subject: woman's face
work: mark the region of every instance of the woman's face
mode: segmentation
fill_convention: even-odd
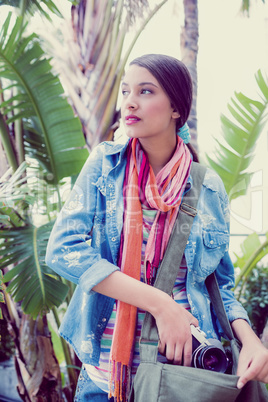
[[[124,78],[122,84],[122,92],[123,98],[121,106],[121,115],[127,136],[134,138],[156,138],[160,136],[163,138],[175,135],[176,120],[180,115],[173,109],[169,98],[156,79],[147,69],[136,65],[131,65]]]

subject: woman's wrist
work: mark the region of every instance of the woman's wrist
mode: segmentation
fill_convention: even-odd
[[[261,343],[260,339],[257,336],[251,328],[247,321],[243,319],[237,319],[232,322],[231,325],[237,339],[241,342],[243,346],[249,345],[250,347],[253,343],[257,342]]]
[[[148,291],[148,298],[147,307],[144,309],[147,311],[151,314],[156,318],[157,316],[162,314],[167,309],[170,304],[174,302],[170,296],[166,293],[156,288],[152,287],[151,288],[149,293]]]
[[[173,301],[170,296],[164,292],[156,288],[132,278],[119,271],[115,271],[101,282],[93,288],[94,291],[135,306],[143,310],[150,312],[154,317],[162,311],[168,302],[172,302]]]

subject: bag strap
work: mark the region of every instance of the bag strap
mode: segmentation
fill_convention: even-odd
[[[171,295],[181,262],[190,232],[193,220],[197,213],[197,209],[196,209],[204,178],[207,168],[193,161],[191,168],[191,174],[193,178],[193,187],[184,195],[182,203],[169,240],[165,254],[158,270],[158,272],[154,286],[170,295]],[[142,344],[152,344],[157,345],[159,338],[154,318],[150,313],[146,312],[143,323],[140,342],[140,351]]]
[[[218,282],[214,271],[213,273],[208,276],[205,281],[206,286],[211,300],[212,305],[215,311],[216,315],[225,334],[228,338],[228,340],[232,340],[235,339],[230,323],[228,319],[219,288]]]
[[[211,301],[213,307],[217,317],[224,332],[230,342],[232,353],[232,373],[236,375],[237,371],[238,363],[241,344],[235,337],[228,318],[226,312],[223,302],[215,272],[214,272],[206,278],[205,282]]]

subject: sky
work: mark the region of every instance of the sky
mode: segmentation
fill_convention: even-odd
[[[197,108],[199,150],[202,158],[206,153],[213,155],[216,146],[213,137],[220,138],[221,134],[220,119],[221,113],[227,114],[227,105],[235,91],[240,91],[246,95],[255,99],[259,99],[256,82],[254,76],[259,68],[268,75],[268,3],[264,4],[259,0],[251,0],[252,6],[250,17],[242,16],[239,12],[242,0],[200,0],[198,5],[199,13],[198,85]],[[255,231],[261,235],[268,230],[268,129],[266,125],[257,144],[255,152],[256,156],[250,168],[255,173],[247,195],[236,200],[231,203],[231,251],[239,254],[240,244],[243,238],[234,236],[234,234],[247,234]],[[182,0],[169,0],[153,18],[142,33],[135,46],[130,56],[130,60],[145,53],[163,53],[180,58],[180,34],[184,19]],[[58,0],[57,4],[66,4],[66,0]],[[154,0],[149,0],[150,4],[154,4]],[[130,38],[125,38],[127,43]]]

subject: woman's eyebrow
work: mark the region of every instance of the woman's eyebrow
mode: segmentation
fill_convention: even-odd
[[[157,88],[157,85],[153,84],[155,83],[149,82],[142,82],[138,84],[138,86],[151,85]],[[122,82],[122,87],[123,85],[127,86],[129,85],[125,82]]]

